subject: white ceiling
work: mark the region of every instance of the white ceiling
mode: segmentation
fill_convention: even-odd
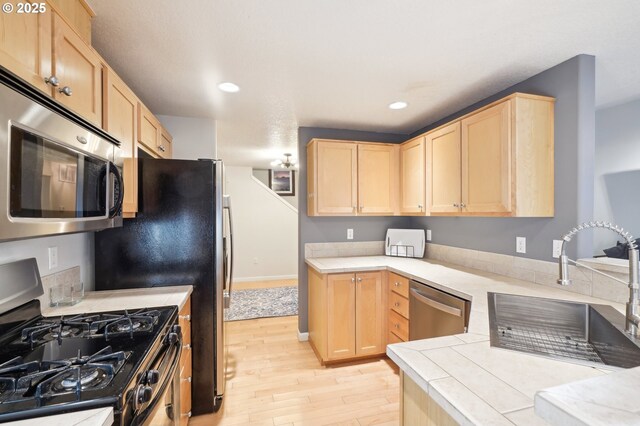
[[[436,0],[187,0],[88,0],[95,11],[93,44],[155,114],[216,118],[218,125],[218,155],[230,164],[268,167],[269,162],[287,152],[297,153],[297,126],[314,126],[408,133],[580,53],[596,55],[597,106],[603,107],[640,97],[640,1],[634,0]],[[221,81],[232,81],[242,88],[238,94],[225,94],[215,87]],[[407,110],[389,110],[386,105],[397,100],[409,102]]]

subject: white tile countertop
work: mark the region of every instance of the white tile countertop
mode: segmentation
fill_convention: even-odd
[[[634,370],[624,370],[612,375],[610,370],[599,369],[491,347],[489,343],[489,329],[487,292],[498,292],[612,305],[622,313],[625,309],[624,305],[504,276],[430,260],[397,258],[381,256],[343,258],[318,258],[306,259],[307,264],[321,273],[335,273],[380,270],[389,270],[410,278],[428,282],[433,286],[471,301],[469,333],[389,345],[386,354],[410,377],[457,421],[464,425],[538,425],[549,424],[534,413],[534,399],[539,391],[555,387],[562,394],[562,385],[573,384],[572,395],[582,395],[594,408],[592,393],[588,400],[590,386],[584,379],[601,380],[619,375],[640,389],[640,375],[634,375]],[[553,424],[599,424],[578,421],[567,423],[572,413],[557,399],[545,399],[545,403],[536,401],[536,410]],[[603,381],[609,384],[609,397],[601,401],[611,406],[609,424],[615,424],[618,418],[612,400],[624,399],[633,400],[633,396],[614,382]],[[640,416],[635,412],[635,424],[640,424]],[[538,400],[548,394],[540,393]],[[580,394],[576,389],[586,389]]]
[[[192,286],[170,286],[168,287],[159,287],[86,292],[84,298],[77,304],[70,306],[51,307],[47,305],[43,304],[41,309],[44,316],[49,316],[70,315],[84,313],[90,313],[128,309],[136,309],[165,306],[177,306],[180,310],[188,299],[192,292]]]
[[[41,417],[32,419],[12,422],[11,425],[18,426],[40,426],[44,424],[48,426],[109,426],[114,422],[113,408],[100,408],[45,417]]]

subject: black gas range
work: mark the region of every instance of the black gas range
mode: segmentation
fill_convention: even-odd
[[[162,417],[164,424],[177,424],[179,410],[177,388],[180,381],[176,379],[181,347],[181,331],[177,323],[177,307],[160,307],[57,317],[42,317],[38,300],[32,300],[0,315],[0,422],[4,422],[102,407],[114,407],[115,425],[136,425],[149,424]],[[3,270],[9,265],[0,265],[0,282]]]

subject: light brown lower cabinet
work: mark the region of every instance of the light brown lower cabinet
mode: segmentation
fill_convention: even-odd
[[[459,424],[421,388],[409,377],[400,371],[400,424],[403,426],[453,426]]]
[[[387,344],[391,344],[395,343],[404,342],[409,339],[409,302],[408,298],[409,292],[409,279],[403,276],[391,272],[387,272],[388,292],[388,329]]]
[[[186,426],[191,416],[192,374],[192,361],[191,338],[191,300],[190,298],[179,313],[179,324],[182,330],[183,344],[179,367],[180,371],[180,417],[179,422],[180,426]]]
[[[335,274],[321,274],[309,267],[309,341],[322,363],[380,355],[385,353],[386,343],[386,275],[379,271],[374,272]]]

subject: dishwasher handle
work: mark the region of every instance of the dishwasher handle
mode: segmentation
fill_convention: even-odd
[[[430,298],[426,296],[422,293],[412,288],[410,291],[413,297],[414,297],[419,301],[434,308],[454,316],[461,317],[463,313],[461,309],[450,306],[437,301]]]

